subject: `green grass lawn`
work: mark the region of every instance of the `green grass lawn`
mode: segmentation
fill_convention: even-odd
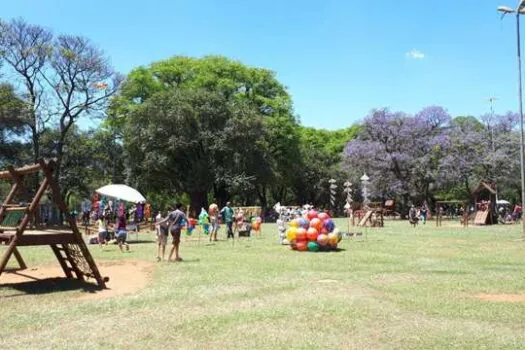
[[[234,245],[223,240],[214,245],[183,243],[181,250],[185,263],[156,263],[150,285],[137,293],[103,300],[80,301],[75,298],[83,292],[78,290],[11,297],[13,290],[0,286],[0,349],[88,348],[239,349],[262,348],[397,349],[460,348],[483,349],[525,349],[525,302],[500,302],[482,301],[474,296],[481,294],[525,294],[525,243],[519,240],[519,226],[474,227],[466,229],[453,226],[437,228],[432,223],[412,229],[408,222],[386,222],[387,228],[362,230],[365,235],[357,240],[344,239],[340,245],[343,251],[328,253],[299,253],[278,244],[276,225],[263,224],[263,238],[243,240]],[[131,254],[121,254],[115,246],[101,253],[96,245],[90,247],[98,261],[122,259],[154,261],[156,247],[153,243],[133,244]],[[22,248],[21,252],[30,266],[56,263],[49,248]]]

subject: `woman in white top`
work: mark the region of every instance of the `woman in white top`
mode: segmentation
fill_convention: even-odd
[[[107,247],[108,244],[107,239],[108,234],[107,229],[107,227],[104,216],[100,215],[97,220],[98,230],[98,238],[99,246],[102,250],[102,246],[104,243]]]
[[[155,225],[156,231],[157,241],[159,238],[160,233],[161,235],[160,227],[161,226],[157,224]],[[155,219],[155,223],[156,221],[157,223],[163,219],[161,212],[159,211]]]

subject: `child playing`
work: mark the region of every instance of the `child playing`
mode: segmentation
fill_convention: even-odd
[[[118,217],[116,234],[117,232],[117,241],[120,251],[123,252],[123,246],[127,247],[126,248],[126,251],[129,251],[129,246],[127,242],[126,243],[127,238],[126,223],[126,217],[123,215]]]
[[[102,249],[102,246],[104,243],[107,247],[108,243],[107,241],[108,235],[108,234],[106,222],[105,218],[103,216],[99,216],[96,222],[98,226],[98,241],[100,249]]]

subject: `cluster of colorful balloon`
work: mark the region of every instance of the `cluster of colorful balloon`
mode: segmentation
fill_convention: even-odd
[[[258,216],[257,217],[253,217],[251,220],[251,224],[252,230],[256,231],[260,231],[262,222],[262,218]]]
[[[342,235],[336,227],[334,222],[327,213],[318,213],[317,211],[311,210],[306,213],[304,217],[295,219],[289,222],[289,228],[286,233],[286,237],[288,242],[294,250],[315,252],[319,251],[336,250],[338,243],[342,240]]]
[[[198,224],[202,227],[204,234],[208,235],[209,233],[209,215],[204,208],[202,208],[198,218]]]
[[[182,223],[186,225],[186,231],[188,236],[192,234],[195,229],[197,224],[197,220],[190,217],[186,223]]]

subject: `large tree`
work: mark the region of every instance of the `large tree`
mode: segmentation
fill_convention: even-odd
[[[216,119],[218,126],[222,125],[221,113],[234,107],[257,114],[258,118],[257,125],[245,125],[244,135],[250,135],[251,141],[244,144],[237,143],[233,146],[252,151],[252,155],[234,164],[227,163],[230,159],[219,154],[213,156],[210,161],[216,163],[210,165],[215,177],[211,189],[219,202],[231,197],[242,190],[253,195],[252,203],[256,198],[263,207],[267,205],[269,195],[278,200],[293,183],[294,170],[291,164],[299,158],[299,139],[297,131],[298,124],[293,115],[291,99],[285,87],[277,81],[273,72],[266,69],[248,67],[239,62],[218,56],[209,56],[202,58],[176,57],[167,60],[156,62],[147,67],[140,67],[132,71],[127,78],[118,96],[113,99],[110,110],[110,125],[119,133],[136,124],[137,112],[143,113],[142,105],[155,97],[162,96],[169,92],[186,92],[193,96],[207,92],[214,96],[215,101],[220,98],[221,107],[217,104],[211,107],[212,120]],[[203,193],[198,193],[188,188],[194,203],[201,202],[197,197],[203,197]],[[170,187],[171,180],[156,177],[154,181]],[[135,158],[128,158],[129,167],[134,167]],[[213,150],[203,149],[202,152],[213,154]],[[193,177],[194,173],[178,175]],[[247,181],[256,177],[258,181]],[[205,185],[203,192],[210,189]],[[215,121],[211,121],[213,131]],[[123,142],[129,142],[125,137]]]
[[[25,128],[26,109],[24,103],[16,94],[12,86],[7,84],[0,84],[0,166],[8,163],[13,164],[25,160],[23,155],[26,148],[20,140],[21,135],[23,135]]]
[[[30,131],[30,140],[33,150],[33,157],[35,161],[42,155],[40,138],[48,128],[57,128],[55,147],[58,164],[56,175],[59,179],[65,149],[69,131],[81,117],[89,116],[96,117],[104,113],[108,98],[114,94],[119,84],[120,78],[113,70],[103,52],[87,39],[81,36],[65,35],[54,36],[50,31],[40,26],[29,24],[19,18],[8,22],[0,22],[0,57],[9,69],[11,74],[22,87],[19,97],[24,100],[27,112],[26,124]]]
[[[124,146],[127,154],[134,157],[128,159],[128,181],[146,192],[164,192],[174,196],[186,193],[190,194],[192,207],[198,209],[207,205],[207,194],[217,186],[222,186],[230,193],[252,190],[261,169],[265,169],[265,160],[259,146],[263,138],[262,127],[263,117],[248,103],[228,101],[220,94],[197,89],[176,89],[154,95],[134,111],[124,130]],[[226,197],[218,199],[224,201]]]
[[[346,164],[356,177],[366,171],[370,175],[375,196],[382,199],[396,197],[402,199],[402,205],[406,207],[410,201],[421,201],[429,198],[431,186],[436,182],[438,176],[439,162],[448,143],[447,136],[443,132],[450,122],[450,115],[441,107],[432,106],[425,109],[413,116],[399,112],[393,113],[386,109],[375,110],[364,120],[362,132],[358,138],[348,143],[345,150],[346,156]]]

